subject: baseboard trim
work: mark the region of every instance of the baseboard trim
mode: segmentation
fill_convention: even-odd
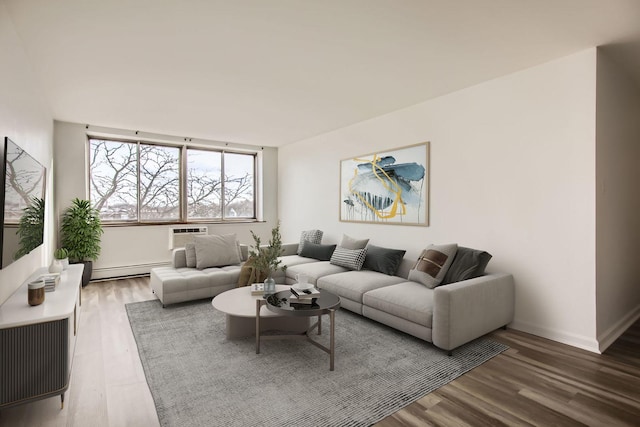
[[[616,340],[632,325],[640,318],[640,306],[638,306],[626,315],[604,332],[598,335],[598,339],[600,352],[604,352]]]
[[[96,268],[93,269],[92,280],[111,279],[123,277],[136,276],[149,275],[151,268],[169,266],[169,262],[161,262],[159,263],[151,263],[121,266],[104,267]]]
[[[594,338],[581,335],[564,332],[552,329],[544,328],[534,324],[516,320],[509,325],[509,328],[515,329],[524,332],[565,344],[599,354],[601,353],[598,341]]]

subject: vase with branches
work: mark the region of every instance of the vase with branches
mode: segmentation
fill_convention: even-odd
[[[262,246],[261,238],[252,231],[251,234],[254,240],[254,245],[250,247],[249,255],[253,260],[253,266],[261,277],[266,277],[264,284],[265,295],[266,294],[275,292],[275,281],[272,275],[279,270],[286,271],[286,265],[281,265],[282,261],[278,258],[283,252],[280,230],[280,223],[276,227],[272,229],[270,240],[266,246]]]

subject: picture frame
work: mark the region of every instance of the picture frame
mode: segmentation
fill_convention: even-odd
[[[417,144],[355,156],[340,161],[340,196],[339,219],[343,222],[351,222],[398,225],[429,226],[429,168],[430,142]]]

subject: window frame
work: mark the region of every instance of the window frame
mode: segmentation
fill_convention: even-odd
[[[92,140],[136,144],[136,210],[137,218],[130,220],[102,220],[102,226],[135,226],[158,225],[195,224],[214,224],[259,222],[258,207],[259,191],[261,179],[258,175],[259,169],[259,152],[255,150],[247,150],[210,147],[194,144],[151,141],[145,139],[109,137],[87,134],[86,168],[87,172],[87,190],[88,198],[93,206],[93,200],[91,199],[92,173],[91,162]],[[178,186],[179,190],[178,203],[179,218],[166,220],[141,220],[140,215],[141,208],[140,201],[141,188],[140,183],[140,145],[176,148],[179,150],[178,168],[179,181]],[[221,168],[220,172],[221,184],[221,216],[217,218],[201,218],[191,219],[187,217],[188,207],[187,187],[188,183],[187,176],[188,149],[221,153]],[[225,154],[237,154],[251,156],[253,159],[252,178],[253,208],[253,217],[226,217],[225,213],[226,209],[224,174]]]

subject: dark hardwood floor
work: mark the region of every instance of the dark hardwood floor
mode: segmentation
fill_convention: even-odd
[[[635,324],[602,355],[596,354],[513,330],[497,330],[489,336],[510,346],[508,350],[454,381],[422,398],[378,423],[376,427],[533,425],[538,426],[640,426],[640,321]],[[84,289],[79,331],[70,388],[64,409],[60,409],[59,399],[47,399],[0,411],[0,426],[30,427],[34,426],[149,427],[158,425],[154,404],[147,386],[124,307],[126,303],[155,298],[149,289],[149,278],[132,278],[91,283]]]
[[[640,426],[640,321],[638,321],[604,353],[600,355],[513,330],[500,330],[490,334],[491,338],[509,345],[510,349],[461,377],[381,421],[376,427],[425,426],[486,426],[515,425],[556,426]]]

